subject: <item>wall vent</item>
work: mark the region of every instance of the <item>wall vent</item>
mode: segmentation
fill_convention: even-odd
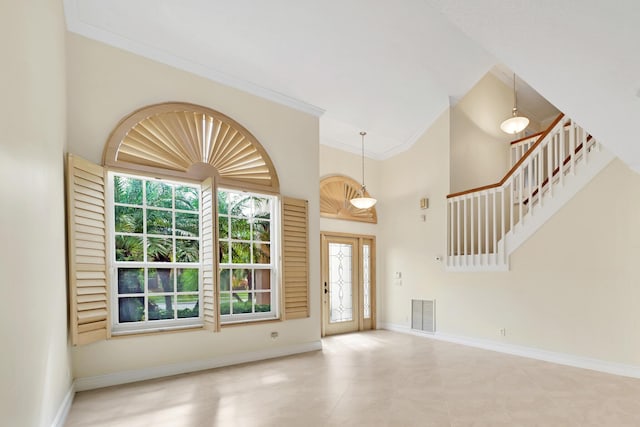
[[[435,332],[435,300],[412,300],[411,329],[433,333]]]

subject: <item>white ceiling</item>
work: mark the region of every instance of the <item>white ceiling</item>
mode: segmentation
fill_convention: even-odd
[[[640,63],[633,53],[638,52],[640,3],[636,0],[605,2],[598,0],[360,0],[236,0],[232,2],[216,0],[64,0],[68,30],[320,116],[321,143],[359,153],[361,130],[367,130],[366,149],[368,157],[386,158],[411,146],[415,141],[449,105],[462,97],[495,63],[504,63],[493,74],[508,76],[512,70],[555,105],[580,122],[629,163],[640,166],[640,147],[633,143],[631,124],[639,109],[636,93],[640,87]],[[520,80],[518,84],[518,106],[522,111],[549,108],[533,98]]]

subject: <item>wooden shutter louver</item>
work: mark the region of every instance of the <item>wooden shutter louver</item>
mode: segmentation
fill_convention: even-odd
[[[215,238],[216,222],[214,213],[215,199],[215,193],[213,185],[213,180],[210,178],[202,182],[201,189],[202,223],[202,252],[203,260],[202,273],[203,299],[202,304],[204,327],[209,330],[216,331],[219,325],[218,316],[216,292],[217,264],[217,258],[215,255]]]
[[[106,263],[105,181],[104,171],[102,167],[70,154],[67,159],[67,201],[70,310],[70,320],[72,345],[83,345],[108,338],[110,333]]]
[[[284,320],[309,317],[309,247],[308,224],[308,201],[284,197],[282,201],[282,209],[283,291],[283,316]]]
[[[320,213],[322,217],[356,221],[371,223],[377,223],[377,213],[375,207],[368,209],[357,209],[349,202],[352,198],[357,197],[361,188],[361,184],[346,176],[337,175],[324,178],[320,183]],[[370,197],[369,193],[365,191],[365,196]]]
[[[117,166],[132,169],[205,179],[201,174],[202,166],[210,168],[216,173],[217,185],[275,193],[279,193],[279,184],[276,172],[268,155],[256,138],[246,129],[232,119],[214,110],[188,103],[166,103],[149,106],[135,112],[123,119],[112,133],[107,143],[103,159],[105,166]]]

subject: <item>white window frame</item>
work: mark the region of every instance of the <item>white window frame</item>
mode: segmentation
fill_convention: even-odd
[[[268,198],[271,202],[270,223],[270,264],[244,264],[223,263],[219,259],[218,272],[218,288],[220,297],[217,303],[219,311],[222,300],[222,292],[220,282],[220,273],[222,269],[270,269],[271,296],[270,301],[271,310],[267,312],[262,312],[231,314],[220,314],[221,325],[252,322],[280,319],[280,294],[281,290],[279,265],[281,260],[280,247],[280,236],[282,226],[280,208],[280,199],[277,195],[246,191],[230,188],[222,187],[216,189],[216,200],[220,191],[235,193],[248,197]],[[219,227],[220,214],[217,203],[215,211],[218,227]],[[219,254],[220,242],[219,229],[216,233],[217,240],[216,245]],[[232,297],[230,298],[230,310],[233,303]],[[231,242],[235,239],[230,238],[224,240]],[[225,216],[231,217],[230,212],[228,212]],[[227,233],[231,233],[230,226]]]
[[[201,193],[202,189],[201,183],[173,178],[169,179],[159,178],[141,174],[116,171],[107,171],[106,192],[107,248],[109,281],[111,285],[110,294],[112,335],[123,335],[144,332],[157,332],[200,327],[204,326],[203,307],[203,253],[202,230],[203,209]],[[153,181],[197,187],[199,191],[199,260],[198,264],[174,262],[167,263],[137,262],[130,262],[116,261],[115,240],[115,216],[114,183],[116,175],[143,180],[143,222],[146,224],[146,188],[144,181]],[[198,279],[199,316],[190,318],[174,319],[149,320],[147,299],[149,295],[147,280],[149,268],[165,268],[169,269],[190,268],[199,268]],[[145,268],[144,292],[145,304],[145,321],[119,323],[118,267],[123,268]],[[145,258],[147,249],[143,239]],[[176,212],[175,205],[170,211]],[[142,235],[146,236],[145,227]]]

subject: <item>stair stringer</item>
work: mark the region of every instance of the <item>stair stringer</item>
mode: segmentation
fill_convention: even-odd
[[[600,144],[598,151],[589,153],[589,157],[587,162],[583,160],[575,164],[575,173],[571,171],[565,175],[563,185],[552,184],[551,195],[548,190],[542,194],[542,204],[538,202],[533,205],[530,212],[525,215],[522,222],[515,225],[514,229],[505,234],[503,242],[499,242],[499,249],[506,251],[506,268],[495,269],[499,271],[508,271],[510,255],[524,243],[556,213],[609,164],[614,160],[616,156]]]

